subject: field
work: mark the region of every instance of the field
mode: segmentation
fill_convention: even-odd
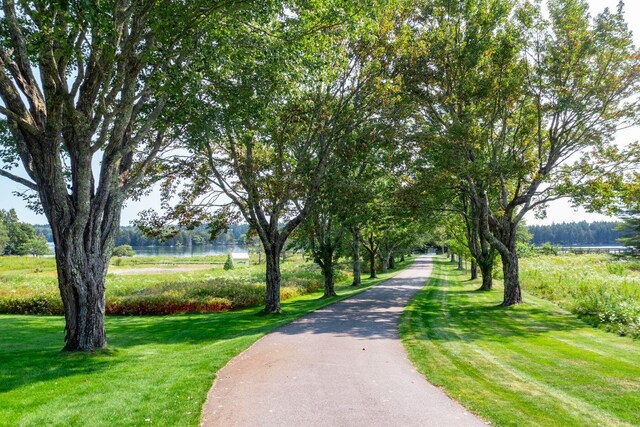
[[[619,334],[640,337],[640,262],[627,258],[616,258],[606,255],[567,255],[554,256],[539,256],[521,259],[520,266],[522,289],[532,294],[549,300],[578,315],[591,324]]]
[[[234,270],[224,271],[223,266],[226,255],[210,257],[184,258],[157,257],[114,258],[107,277],[107,314],[124,315],[156,315],[195,312],[208,312],[249,307],[261,304],[264,299],[264,265],[237,265]],[[0,257],[0,313],[11,314],[62,314],[63,310],[57,287],[54,260],[50,258]],[[281,266],[283,281],[282,298],[286,299],[320,289],[322,282],[320,270],[313,264],[304,262],[301,255],[288,258]],[[336,273],[336,280],[344,278],[349,267],[345,264],[339,264]]]
[[[408,307],[401,320],[401,337],[415,366],[431,382],[443,388],[446,393],[486,420],[500,426],[573,426],[598,425],[615,426],[636,425],[640,422],[638,411],[640,404],[640,342],[593,328],[574,315],[546,300],[524,293],[525,305],[506,308],[498,307],[503,297],[500,283],[493,292],[478,292],[479,281],[469,281],[466,272],[458,271],[444,259],[438,258],[432,277]]]
[[[163,316],[108,316],[106,323],[109,348],[92,354],[74,354],[62,353],[64,321],[58,316],[0,315],[0,407],[2,411],[0,426],[39,426],[44,424],[58,426],[82,426],[198,425],[200,410],[217,371],[229,360],[268,332],[304,314],[358,292],[392,276],[395,272],[382,275],[376,280],[363,279],[363,287],[351,288],[348,279],[337,286],[338,298],[321,298],[320,292],[293,297],[282,303],[284,314],[264,316],[258,308],[216,313]],[[317,275],[317,271],[299,260],[291,263],[288,274]],[[258,268],[246,268],[245,273],[258,274]],[[232,273],[239,274],[243,269],[239,268]]]

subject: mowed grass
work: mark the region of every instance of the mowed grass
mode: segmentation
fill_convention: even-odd
[[[492,424],[503,426],[625,426],[640,424],[640,342],[594,328],[550,302],[525,293],[525,304],[516,307],[504,308],[498,306],[502,299],[501,285],[491,292],[478,292],[479,281],[469,281],[467,273],[458,271],[444,259],[436,258],[434,272],[426,286],[407,307],[400,322],[400,333],[410,358],[418,369],[429,381],[443,388],[446,393]]]
[[[354,289],[345,282],[337,286],[338,297],[324,299],[319,292],[293,298],[282,304],[284,315],[262,316],[257,308],[220,313],[190,315],[131,317],[107,317],[108,349],[91,354],[62,353],[64,320],[57,316],[0,315],[0,426],[146,426],[150,425],[173,426],[193,426],[199,423],[202,406],[217,371],[231,359],[265,334],[309,312],[359,292],[395,275],[399,269],[372,280],[363,280],[363,286]]]

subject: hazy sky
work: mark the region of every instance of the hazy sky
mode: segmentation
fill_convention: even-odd
[[[547,212],[547,218],[543,220],[538,220],[532,217],[527,217],[528,224],[537,224],[557,222],[566,222],[586,220],[590,221],[599,220],[608,218],[601,215],[586,213],[583,209],[574,210],[568,201],[558,201],[551,204]],[[20,218],[24,221],[32,223],[46,223],[44,216],[36,214],[25,208],[25,204],[19,197],[15,197],[11,192],[24,189],[20,186],[4,178],[0,178],[0,209],[15,208]],[[136,218],[139,211],[154,207],[159,207],[156,193],[138,202],[129,202],[122,213],[122,224],[124,225]],[[627,0],[625,9],[627,20],[633,32],[636,45],[640,45],[640,0]],[[615,9],[619,0],[589,0],[592,14],[600,13],[605,7]],[[633,128],[620,133],[617,138],[618,142],[623,144],[640,139],[640,128]]]

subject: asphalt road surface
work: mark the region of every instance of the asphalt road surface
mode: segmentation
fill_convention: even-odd
[[[412,367],[398,337],[397,325],[400,314],[410,299],[424,284],[431,272],[431,257],[421,256],[409,268],[374,288],[305,316],[264,337],[221,369],[204,406],[203,426],[368,426],[480,426],[485,424],[430,383]]]

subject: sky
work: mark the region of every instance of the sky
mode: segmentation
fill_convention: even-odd
[[[574,209],[569,200],[560,200],[550,204],[545,219],[537,219],[531,214],[525,217],[527,224],[546,224],[587,220],[588,221],[609,220],[612,219],[603,215],[588,213],[580,208]],[[0,209],[6,209],[15,208],[21,220],[31,223],[38,224],[46,224],[46,218],[42,215],[38,215],[26,208],[24,201],[19,197],[13,195],[13,191],[21,191],[25,188],[4,178],[0,178]],[[158,193],[153,191],[150,195],[139,201],[129,201],[123,210],[121,224],[126,225],[136,219],[140,211],[151,208],[158,209],[160,205]],[[640,46],[640,0],[626,0],[625,7],[627,21],[634,34],[635,45]],[[635,127],[619,133],[615,139],[619,144],[624,145],[640,139],[640,128]],[[599,13],[606,7],[615,10],[619,0],[589,0],[592,15]]]

